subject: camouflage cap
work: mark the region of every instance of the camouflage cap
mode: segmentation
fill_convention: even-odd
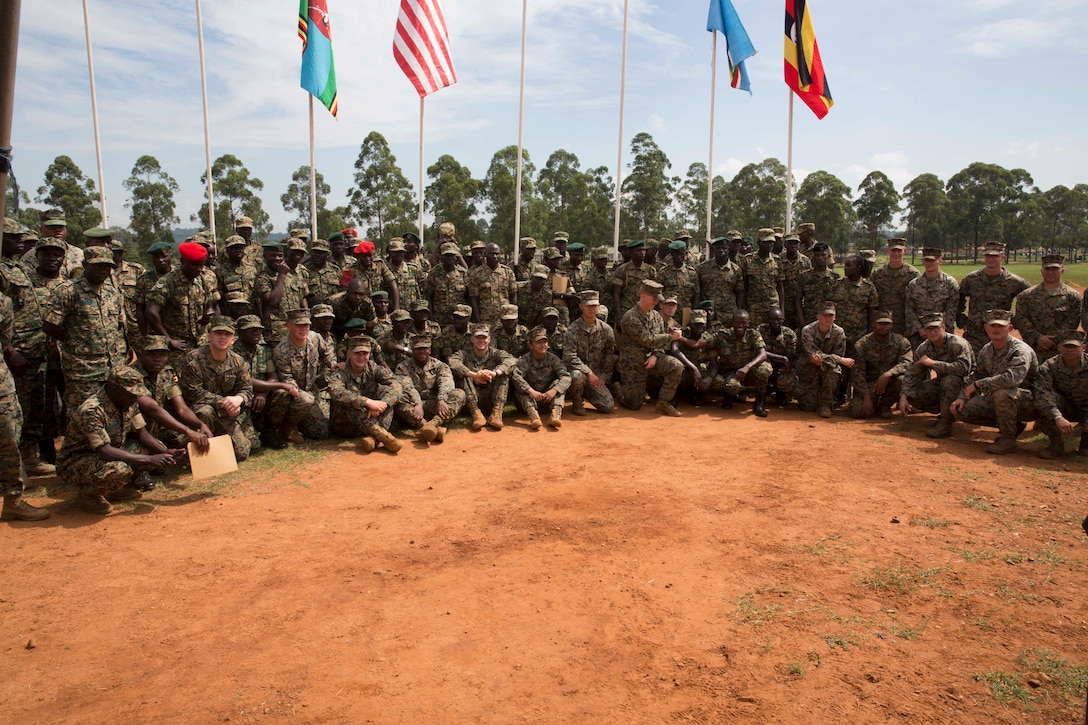
[[[544,250],[543,254],[543,258],[546,260],[562,259],[563,257],[561,251],[554,247],[549,247]]]
[[[645,239],[645,247],[647,251],[659,249],[660,246],[657,239]]]
[[[667,247],[669,251],[687,251],[687,244],[682,240],[677,239],[669,243]]]
[[[456,233],[456,229],[454,224],[450,222],[443,222],[439,224],[438,231],[440,236],[455,237]]]
[[[108,248],[112,251],[119,251],[123,253],[126,251],[123,244],[120,240],[112,239]]]
[[[836,307],[833,301],[828,300],[820,304],[817,309],[817,314],[836,314]]]
[[[307,244],[305,240],[295,237],[291,237],[288,241],[287,246],[289,251],[300,251],[307,252]]]
[[[992,255],[999,256],[1005,254],[1005,244],[998,242],[987,242],[984,246],[984,255]]]
[[[776,237],[781,237],[784,233],[784,229],[781,227],[775,227],[774,226],[773,231]]]
[[[20,235],[24,233],[25,229],[20,223],[13,219],[6,216],[4,219],[3,234],[13,234]]]
[[[390,316],[391,320],[396,321],[410,321],[411,317],[410,313],[402,308],[401,308],[394,311]]]
[[[387,246],[387,252],[404,252],[406,249],[403,238],[397,237],[390,240]]]
[[[875,312],[874,323],[893,323],[894,319],[892,313],[889,311],[883,310]]]
[[[484,241],[480,240],[475,240],[477,241],[473,241],[469,247],[470,250],[481,249],[485,249],[487,245]]]
[[[545,269],[538,269],[533,270],[532,276],[533,278],[544,279],[548,279],[550,273]]]
[[[662,293],[663,287],[664,286],[654,280],[647,279],[642,281],[640,288],[640,293],[651,295],[659,302],[664,299]]]
[[[26,229],[22,234],[22,242],[32,241],[36,242],[40,237],[37,231]]]
[[[301,228],[293,228],[289,230],[289,236],[301,239],[308,240],[310,236],[309,230]]]
[[[142,352],[164,351],[169,352],[169,338],[161,335],[146,335],[142,337]]]
[[[938,312],[929,312],[919,316],[920,325],[924,328],[937,327],[944,324],[944,317],[942,313]]]
[[[522,237],[520,240],[520,247],[523,249],[537,249],[537,244],[535,238],[531,237]]]
[[[558,318],[559,314],[558,310],[554,306],[543,307],[541,314],[542,318],[550,317],[554,317]]]
[[[114,261],[112,251],[105,247],[90,247],[84,250],[84,264],[105,264],[114,265]]]
[[[1064,257],[1061,255],[1044,255],[1041,259],[1041,268],[1052,268],[1064,266]]]
[[[898,249],[905,250],[907,247],[905,238],[896,237],[894,238],[889,238],[887,241],[887,249]]]
[[[486,336],[490,336],[490,330],[486,324],[477,324],[472,326],[471,335],[474,337]]]
[[[600,305],[600,295],[598,291],[594,290],[584,290],[580,295],[580,303],[587,306]]]
[[[594,247],[591,251],[591,260],[602,259],[608,259],[610,255],[610,251],[607,247],[603,246]]]
[[[1075,330],[1061,330],[1056,336],[1057,344],[1063,346],[1079,346],[1085,344],[1086,335],[1084,331]]]
[[[411,302],[409,308],[411,313],[430,311],[429,302],[426,300],[418,299]]]
[[[309,325],[311,322],[310,310],[304,308],[287,311],[287,321],[289,324],[302,325]]]
[[[815,232],[815,224],[811,222],[806,222],[798,225],[798,233],[808,231]]]
[[[224,315],[215,315],[211,317],[208,326],[208,332],[223,331],[234,333],[236,329],[235,322],[231,317]]]
[[[66,249],[66,244],[64,241],[54,237],[39,238],[35,243],[35,250],[46,248],[55,248],[63,250]]]
[[[771,242],[775,241],[776,236],[772,228],[760,228],[757,233],[757,237],[760,242]]]
[[[49,209],[39,213],[39,222],[41,226],[66,226],[65,216],[63,211],[59,209]]]
[[[875,250],[869,249],[863,249],[858,251],[858,255],[862,258],[869,261],[874,261],[876,256]]]
[[[678,305],[678,298],[675,294],[663,295],[663,299],[661,301],[662,304],[669,304]]]
[[[432,345],[431,335],[422,334],[424,335],[413,335],[411,338],[411,349],[430,348]]]
[[[367,352],[372,352],[372,346],[373,344],[370,337],[363,335],[352,337],[347,346],[348,353]]]
[[[736,230],[730,230],[726,232],[726,237],[730,242],[743,239],[743,236],[740,231]]]
[[[923,249],[923,259],[934,259],[938,260],[942,259],[943,255],[943,250],[939,248],[927,247]]]
[[[249,299],[245,292],[238,290],[234,291],[228,292],[224,299],[225,302],[233,304],[248,304],[250,300]]]
[[[688,240],[692,238],[692,235],[690,231],[686,229],[682,229],[674,234],[674,240]]]
[[[1009,310],[998,309],[989,309],[984,312],[983,319],[984,324],[988,324],[1011,325],[1012,314]]]
[[[440,250],[441,255],[458,255],[460,251],[456,244],[451,242],[446,242],[441,245]]]
[[[564,231],[558,231],[553,234],[553,243],[560,241],[569,241],[569,234]]]
[[[311,252],[316,251],[324,251],[328,252],[331,251],[330,246],[328,241],[323,239],[316,239],[311,242],[310,249],[311,247]]]
[[[794,233],[790,233],[792,234],[785,235],[783,239],[784,244],[799,244],[800,240],[798,235]]]
[[[313,318],[324,317],[335,317],[332,306],[327,304],[316,304],[311,310],[311,315]]]
[[[261,328],[263,327],[261,320],[257,315],[243,315],[236,320],[236,327],[239,331],[248,329]]]
[[[542,339],[547,340],[548,336],[548,329],[541,325],[533,328],[529,334],[529,342],[535,342]]]
[[[470,306],[463,304],[459,304],[454,307],[452,314],[457,317],[472,317],[472,309]]]
[[[137,396],[150,396],[143,377],[139,371],[132,367],[127,365],[120,365],[113,368],[110,372],[108,378],[108,382],[118,386],[130,393]]]
[[[85,238],[94,239],[112,239],[112,233],[109,228],[99,227],[94,227],[84,231],[83,234]]]
[[[517,305],[504,305],[501,309],[501,315],[500,319],[507,320],[517,320],[519,316],[519,309]]]
[[[707,313],[705,310],[697,309],[691,312],[690,324],[706,324],[707,320]]]
[[[228,248],[236,246],[246,246],[247,244],[246,240],[242,237],[238,235],[231,235],[226,238],[225,243],[225,248]]]
[[[253,228],[254,226],[252,219],[246,216],[237,216],[234,223],[235,228]]]

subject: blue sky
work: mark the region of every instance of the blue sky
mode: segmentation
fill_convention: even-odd
[[[1088,4],[1083,0],[817,0],[809,5],[836,106],[822,122],[799,102],[795,106],[794,173],[828,169],[854,188],[873,168],[886,172],[900,188],[920,172],[946,178],[975,160],[1028,169],[1040,188],[1088,182],[1088,146],[1083,129],[1088,104],[1079,77],[1087,59]],[[182,186],[176,202],[184,226],[203,200],[204,149],[194,3],[187,0],[89,0],[109,223],[126,225],[124,181],[138,155],[153,154]],[[283,0],[203,0],[213,157],[233,152],[265,183],[264,204],[279,232],[290,220],[278,201],[294,170],[308,162],[307,96],[298,86],[301,44],[296,35],[297,5]],[[538,169],[558,147],[576,153],[584,168],[616,165],[623,0],[529,0],[524,143]],[[317,166],[332,186],[329,205],[345,204],[360,143],[372,129],[385,134],[407,178],[418,184],[418,97],[391,57],[398,0],[329,1],[340,97],[339,122],[317,106]],[[425,164],[448,152],[481,178],[496,150],[517,142],[521,2],[514,0],[443,0],[459,82],[427,98]],[[650,131],[681,177],[693,161],[707,162],[711,35],[705,31],[708,0],[630,0],[624,148],[638,131]],[[81,0],[23,1],[13,136],[16,174],[32,197],[48,164],[58,154],[69,154],[88,175],[96,174]],[[744,165],[771,156],[786,161],[788,92],[782,80],[783,5],[765,0],[733,0],[759,54],[748,62],[754,95],[729,89],[720,47],[714,171],[729,178]]]

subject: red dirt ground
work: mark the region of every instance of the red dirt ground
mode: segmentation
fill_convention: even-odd
[[[442,445],[407,444],[399,455],[353,453],[350,444],[315,446],[320,455],[272,470],[257,458],[221,488],[169,483],[104,519],[80,512],[61,489],[48,522],[3,524],[6,571],[0,597],[0,693],[6,722],[314,722],[912,722],[1079,722],[1084,716],[1083,682],[1063,688],[1061,676],[1088,662],[1083,578],[1088,541],[1078,526],[1088,510],[1083,457],[1044,463],[1025,452],[994,459],[981,450],[991,432],[959,424],[954,440],[935,442],[922,436],[931,416],[863,423],[772,408],[767,421],[742,411],[684,407],[681,419],[659,418],[651,412],[568,420],[561,431],[529,432],[521,419],[500,433],[453,431]],[[1003,704],[990,691],[1001,672],[1018,690]]]

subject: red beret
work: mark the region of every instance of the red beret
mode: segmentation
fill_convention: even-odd
[[[341,233],[346,236],[357,237],[359,236],[357,230],[349,227],[342,230],[341,229]]]
[[[204,262],[208,255],[208,250],[200,244],[193,242],[187,242],[179,245],[178,252],[181,258],[193,262]]]
[[[375,245],[371,242],[366,240],[362,240],[353,250],[353,253],[359,254],[360,253],[374,253],[375,249]]]

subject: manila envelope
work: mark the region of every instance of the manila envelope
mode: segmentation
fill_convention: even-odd
[[[201,480],[236,471],[238,470],[238,466],[230,436],[226,435],[220,435],[209,439],[210,449],[207,454],[201,454],[193,443],[189,443],[187,447],[190,464],[194,480]]]

